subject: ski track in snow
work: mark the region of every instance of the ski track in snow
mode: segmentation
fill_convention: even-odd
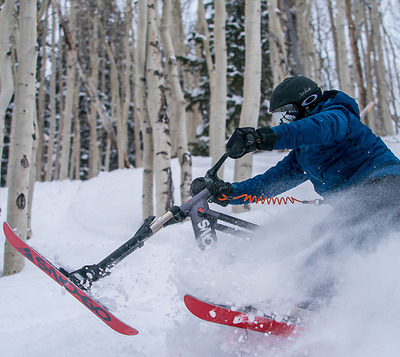
[[[170,226],[155,234],[145,244],[114,268],[111,275],[96,283],[92,289],[93,295],[121,319],[139,330],[139,335],[127,337],[114,332],[28,261],[22,273],[0,279],[0,335],[1,355],[11,357],[62,356],[185,356],[189,357],[208,356],[397,356],[400,350],[398,334],[400,327],[400,279],[399,270],[400,242],[398,233],[387,238],[374,253],[349,257],[342,268],[339,291],[331,305],[323,310],[305,335],[296,340],[281,340],[255,332],[248,332],[201,321],[188,312],[182,302],[185,293],[224,304],[252,305],[265,310],[272,307],[279,315],[302,298],[295,278],[302,261],[316,244],[310,237],[312,226],[322,220],[331,211],[328,206],[301,205],[271,206],[257,204],[239,217],[262,225],[262,230],[248,239],[219,234],[218,244],[210,250],[200,251],[196,245],[190,222]],[[84,265],[97,263],[131,237],[141,225],[141,168],[103,173],[87,182],[67,181],[36,184],[33,205],[33,238],[28,242],[56,265],[72,270]],[[275,152],[254,154],[254,173],[261,173],[287,154]],[[310,183],[306,183],[284,195],[306,200],[317,198]],[[193,177],[203,176],[212,163],[210,158],[193,157]],[[396,155],[400,154],[400,136],[385,139]],[[228,160],[225,165],[225,180],[233,181],[234,160]],[[176,192],[179,188],[179,165],[174,159],[172,164]],[[1,189],[2,221],[6,216],[7,189]],[[232,208],[217,208],[229,214]],[[4,235],[0,234],[0,243],[4,248]],[[179,191],[175,199],[179,204]]]

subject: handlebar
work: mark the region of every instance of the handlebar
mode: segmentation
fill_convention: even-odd
[[[210,177],[215,177],[218,171],[226,160],[229,157],[227,153],[224,153],[221,158],[217,161],[215,165],[206,172],[205,178]]]

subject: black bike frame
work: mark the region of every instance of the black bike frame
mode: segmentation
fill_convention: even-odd
[[[210,209],[208,201],[214,197],[207,188],[202,191],[180,206],[174,206],[160,217],[151,216],[147,218],[132,238],[126,242],[97,264],[93,265],[87,265],[73,272],[69,272],[61,268],[63,274],[65,275],[77,285],[83,289],[90,290],[92,283],[110,274],[109,270],[137,249],[143,246],[145,241],[161,229],[169,225],[181,222],[190,216],[195,237],[198,245],[200,249],[205,249],[213,245],[217,240],[216,230],[233,235],[240,236],[246,236],[260,226],[223,213]],[[217,176],[217,172],[227,158],[227,154],[224,154],[220,159],[205,175],[205,180],[211,180]],[[219,223],[219,220],[229,224],[229,225]]]

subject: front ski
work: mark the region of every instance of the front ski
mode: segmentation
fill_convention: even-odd
[[[184,298],[185,305],[192,314],[201,319],[206,321],[238,328],[245,329],[287,338],[288,337],[293,337],[302,332],[304,328],[291,322],[277,321],[270,317],[255,316],[249,313],[231,310],[227,307],[211,304],[200,300],[190,295],[185,295]]]
[[[125,335],[137,335],[138,331],[120,320],[98,302],[89,296],[64,275],[50,262],[39,253],[19,238],[6,222],[4,222],[3,227],[5,235],[9,243],[19,252],[59,284],[65,288],[67,292],[73,296],[106,324],[114,330]]]

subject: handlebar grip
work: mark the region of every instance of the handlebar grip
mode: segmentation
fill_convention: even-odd
[[[228,157],[228,154],[226,153],[224,153],[221,158],[217,161],[215,165],[206,172],[206,176],[215,176],[217,172]]]

